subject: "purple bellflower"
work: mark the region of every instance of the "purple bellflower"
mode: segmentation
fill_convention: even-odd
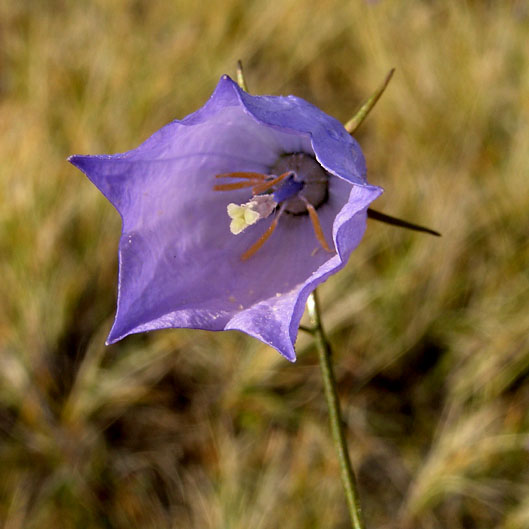
[[[357,143],[339,122],[299,97],[251,96],[227,76],[223,76],[207,104],[182,120],[169,123],[135,149],[117,155],[71,156],[68,160],[86,174],[114,206],[122,216],[122,233],[119,245],[119,276],[117,314],[106,343],[111,344],[130,334],[164,328],[191,328],[211,330],[240,330],[273,347],[291,361],[295,360],[294,345],[306,300],[315,287],[343,267],[365,231],[368,205],[382,193],[381,188],[367,184],[365,160]]]

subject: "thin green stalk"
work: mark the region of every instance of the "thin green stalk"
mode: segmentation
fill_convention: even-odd
[[[353,529],[366,529],[364,525],[356,482],[348,452],[342,419],[341,411],[336,386],[336,381],[333,370],[330,345],[326,337],[322,324],[319,302],[316,290],[308,297],[307,306],[312,325],[318,351],[324,384],[324,390],[328,408],[333,439],[338,453],[342,479]]]

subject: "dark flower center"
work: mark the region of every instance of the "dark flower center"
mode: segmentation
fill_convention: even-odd
[[[279,175],[290,172],[290,176],[283,181],[274,192],[274,197],[278,203],[285,202],[285,207],[284,211],[293,215],[308,215],[307,202],[317,209],[328,200],[328,187],[329,175],[311,155],[304,153],[290,153],[281,156],[271,168],[269,173]]]

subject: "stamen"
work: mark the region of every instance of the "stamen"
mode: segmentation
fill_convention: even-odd
[[[260,173],[252,172],[233,172],[231,173],[225,173],[214,175],[218,178],[237,178],[257,180],[264,180],[266,177],[266,175]]]
[[[243,182],[239,182],[224,184],[219,184],[214,186],[213,189],[216,191],[225,191],[234,190],[251,187],[255,185],[255,182],[251,181],[241,181]]]
[[[255,196],[267,191],[280,182],[292,172],[288,171],[270,180],[265,180],[268,176],[260,173],[246,172],[239,172],[219,174],[215,175],[216,178],[238,178],[245,179],[246,181],[223,184],[217,184],[212,188],[216,191],[228,191],[252,187],[252,194]]]
[[[266,181],[258,184],[253,187],[252,191],[254,195],[262,193],[270,189],[274,186],[280,182],[289,175],[291,174],[291,170],[284,173],[271,180]]]
[[[299,197],[304,201],[312,224],[316,238],[324,250],[330,253],[332,252],[325,238],[321,224],[317,213],[314,207],[308,200],[303,197]]]
[[[243,261],[248,259],[254,255],[263,245],[268,239],[276,229],[279,219],[285,208],[284,203],[278,213],[268,228],[263,234],[247,251],[242,254],[241,258]]]

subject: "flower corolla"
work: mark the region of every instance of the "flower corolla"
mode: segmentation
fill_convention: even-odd
[[[136,148],[128,152],[111,155],[74,155],[68,160],[86,174],[122,215],[122,231],[119,247],[118,312],[106,343],[113,343],[130,334],[164,328],[191,328],[211,330],[240,330],[273,347],[291,361],[295,360],[294,345],[306,300],[315,287],[343,267],[365,231],[368,205],[382,193],[381,188],[367,184],[365,161],[358,144],[338,121],[299,97],[253,96],[244,91],[227,76],[223,76],[211,97],[203,107],[182,120],[169,123]]]

